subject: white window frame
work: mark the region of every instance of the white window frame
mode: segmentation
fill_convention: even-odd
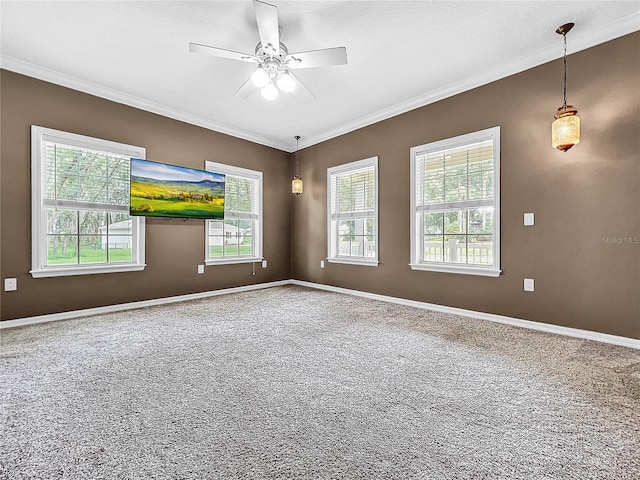
[[[83,264],[47,266],[47,217],[45,205],[45,179],[46,149],[43,142],[53,142],[83,148],[108,152],[129,157],[145,158],[147,152],[144,148],[47,128],[33,125],[31,129],[32,166],[32,268],[29,273],[35,278],[137,271],[141,271],[146,267],[145,260],[145,217],[131,217],[132,225],[132,262],[124,262],[97,264]],[[100,210],[100,205],[87,202],[70,202],[66,205],[71,208],[75,206],[79,209]]]
[[[411,207],[411,254],[410,267],[414,270],[419,270],[496,277],[500,275],[500,157],[500,126],[491,128],[410,148],[411,176],[411,197],[410,201]],[[486,140],[493,140],[493,160],[494,192],[493,207],[494,211],[493,228],[493,253],[494,265],[489,266],[477,265],[468,265],[430,262],[422,261],[421,251],[422,247],[422,231],[424,222],[417,220],[422,215],[416,203],[417,176],[416,171],[416,158],[420,155],[477,143]],[[473,208],[473,201],[466,201],[463,208]]]
[[[207,220],[205,226],[205,265],[217,265],[247,263],[261,262],[263,258],[263,172],[225,164],[209,161],[205,161],[205,168],[206,170],[227,175],[246,178],[257,181],[259,189],[257,203],[257,213],[249,218],[256,220],[256,228],[252,230],[253,237],[252,244],[254,248],[252,256],[237,256],[215,257],[209,256],[210,249],[209,240],[210,222],[216,220]],[[233,217],[240,219],[248,218],[243,216]],[[225,210],[225,219],[229,216]]]
[[[378,156],[372,157],[336,166],[327,169],[327,261],[333,263],[337,263],[370,266],[379,266],[379,193],[378,170]],[[339,234],[337,226],[340,218],[346,218],[332,213],[333,182],[332,180],[333,176],[347,173],[369,167],[374,166],[375,198],[375,210],[373,214],[375,227],[374,238],[376,248],[375,251],[375,257],[367,257],[340,255],[337,247]],[[357,216],[350,215],[348,219],[371,217],[368,213],[367,215]]]

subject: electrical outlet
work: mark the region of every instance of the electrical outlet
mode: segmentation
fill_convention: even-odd
[[[325,264],[324,260],[321,260],[320,263],[320,268],[324,269],[325,268]]]
[[[265,259],[263,260],[262,261],[262,268],[267,268],[267,260]]]
[[[15,278],[5,278],[4,283],[4,290],[8,292],[9,291],[16,291],[17,289],[17,279]]]
[[[534,213],[524,213],[524,226],[533,226],[534,224]]]
[[[526,278],[524,280],[524,291],[533,292],[534,290],[534,279],[530,279]]]
[[[205,270],[205,265],[201,264],[197,266],[197,273],[199,274],[203,274]]]

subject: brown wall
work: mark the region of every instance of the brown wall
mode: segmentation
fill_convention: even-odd
[[[573,55],[569,59],[569,101],[578,107],[582,122],[582,142],[565,154],[550,148],[550,122],[561,101],[562,61],[550,63],[302,150],[299,161],[306,192],[291,203],[290,186],[292,155],[9,72],[1,71],[0,232],[0,278],[18,277],[18,292],[1,292],[0,311],[2,320],[292,278],[640,339],[640,244],[625,242],[640,237],[640,59],[640,32]],[[146,147],[148,158],[202,169],[206,159],[264,171],[264,250],[270,266],[251,275],[251,264],[207,267],[205,275],[196,275],[196,265],[203,262],[204,222],[147,220],[146,270],[142,272],[35,279],[30,277],[30,126],[34,124]],[[409,149],[413,146],[486,128],[501,125],[502,225],[502,276],[495,278],[413,271],[409,267]],[[320,260],[326,257],[326,168],[375,155],[379,156],[380,202],[380,267],[328,264],[320,270]],[[536,226],[524,228],[522,222],[523,212],[536,212]],[[536,292],[523,293],[522,283],[525,277],[536,279]]]
[[[550,126],[553,114],[562,103],[562,60],[555,61],[302,150],[300,154],[301,175],[305,182],[305,193],[293,201],[293,278],[330,285],[640,339],[640,115],[640,32],[573,55],[569,57],[568,100],[578,108],[582,121],[582,143],[565,153],[550,148]],[[494,278],[410,270],[410,197],[410,147],[479,130],[501,125],[501,260],[502,276]],[[379,159],[379,240],[380,266],[372,267],[326,263],[325,269],[320,269],[320,260],[326,258],[326,168],[376,155]],[[535,212],[535,227],[523,227],[523,212]],[[523,278],[535,278],[535,292],[523,292]]]
[[[3,70],[0,77],[1,97],[1,177],[0,203],[1,239],[0,278],[17,277],[18,291],[1,293],[0,311],[2,320],[192,293],[290,278],[290,154],[194,126]],[[32,124],[144,147],[149,159],[201,169],[208,160],[264,171],[264,255],[268,262],[267,270],[256,264],[256,275],[252,276],[252,264],[206,266],[205,274],[197,275],[196,266],[204,261],[204,220],[185,221],[148,218],[146,225],[146,270],[139,272],[33,279],[28,272],[31,267],[31,231],[30,128]]]

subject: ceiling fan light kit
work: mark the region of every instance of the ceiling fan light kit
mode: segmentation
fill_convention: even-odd
[[[305,101],[313,100],[315,96],[300,80],[291,70],[347,64],[346,47],[337,47],[290,54],[287,48],[280,40],[280,27],[278,23],[277,7],[260,0],[253,0],[254,11],[260,38],[253,55],[205,45],[193,43],[189,43],[189,51],[193,53],[200,53],[222,58],[257,64],[257,68],[246,82],[233,95],[246,100],[256,89],[260,89],[263,98],[267,100],[275,100],[280,92],[291,93],[299,99]]]

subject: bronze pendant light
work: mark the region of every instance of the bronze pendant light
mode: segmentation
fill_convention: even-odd
[[[300,195],[303,191],[303,182],[299,174],[299,168],[298,149],[299,151],[298,143],[301,136],[295,136],[296,142],[296,147],[295,162],[296,166],[295,171],[295,175],[292,181],[292,193],[296,195]]]
[[[567,51],[566,35],[573,27],[575,23],[567,23],[557,28],[555,32],[563,36],[564,44],[564,73],[563,106],[559,108],[554,117],[555,119],[552,123],[552,145],[553,147],[565,152],[580,142],[580,118],[577,114],[577,109],[571,105],[567,105],[567,96],[566,92],[567,88]]]

